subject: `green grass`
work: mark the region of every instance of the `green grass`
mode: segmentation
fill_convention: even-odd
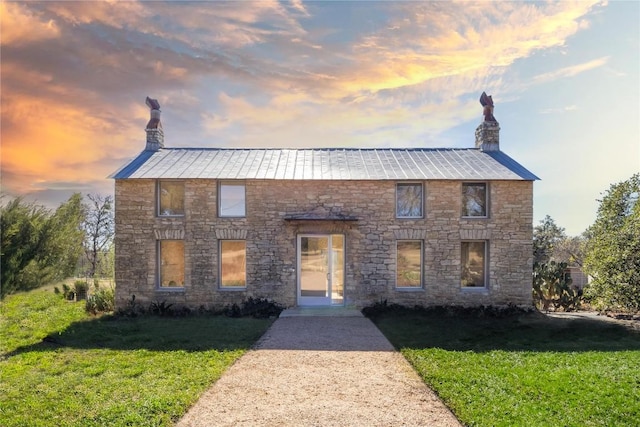
[[[17,426],[166,426],[174,424],[209,386],[262,335],[271,322],[247,318],[235,319],[219,316],[197,316],[181,318],[167,318],[148,316],[131,319],[108,316],[97,318],[84,314],[84,303],[67,302],[50,292],[36,291],[9,296],[0,304],[0,425],[4,427]]]
[[[471,426],[640,426],[640,333],[619,325],[597,320],[552,319],[538,313],[513,315],[502,318],[458,315],[407,310],[383,314],[374,319],[379,328],[412,364],[423,379],[443,400],[464,425]]]

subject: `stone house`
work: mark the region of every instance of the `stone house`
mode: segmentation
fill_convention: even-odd
[[[499,149],[499,125],[491,114],[477,127],[474,148],[454,149],[346,148],[286,149],[165,148],[158,103],[150,100],[151,113],[145,150],[111,176],[115,179],[116,306],[123,309],[134,294],[138,302],[166,301],[181,306],[218,308],[253,297],[271,299],[285,306],[310,305],[345,305],[361,307],[384,300],[405,305],[531,305],[533,181],[539,179]]]

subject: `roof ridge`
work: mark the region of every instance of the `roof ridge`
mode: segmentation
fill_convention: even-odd
[[[312,151],[338,151],[342,150],[355,151],[477,151],[480,149],[473,147],[303,147],[299,148],[285,147],[271,147],[267,148],[253,147],[165,147],[160,150],[186,150],[209,151],[219,150],[240,151],[282,151],[286,150],[295,151],[301,151],[305,150]]]

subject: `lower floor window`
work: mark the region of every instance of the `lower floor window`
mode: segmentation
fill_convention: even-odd
[[[220,286],[223,288],[229,288],[246,287],[246,241],[242,240],[220,240]]]
[[[461,283],[462,287],[486,287],[486,278],[487,244],[483,241],[470,241],[461,243],[461,263],[462,267],[461,276]]]
[[[421,287],[422,281],[422,241],[416,240],[405,240],[401,241],[397,241],[396,283],[396,287],[403,288],[416,288]]]
[[[185,268],[184,243],[182,240],[160,240],[157,247],[158,251],[159,278],[158,283],[159,287],[163,288],[184,287],[184,272]]]

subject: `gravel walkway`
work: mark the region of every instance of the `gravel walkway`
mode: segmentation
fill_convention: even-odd
[[[238,360],[200,399],[179,422],[179,426],[459,426],[459,422],[433,392],[427,388],[409,364],[368,319],[361,317],[280,317],[250,351]]]

